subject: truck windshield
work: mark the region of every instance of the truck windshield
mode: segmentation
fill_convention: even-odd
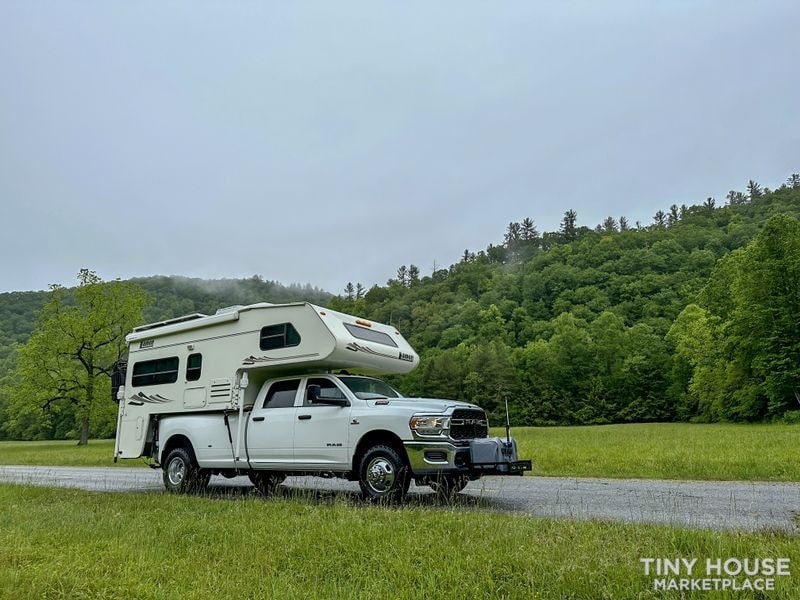
[[[340,376],[339,380],[346,385],[355,396],[362,399],[387,398],[398,398],[403,396],[383,381],[377,379],[365,377],[344,376]]]

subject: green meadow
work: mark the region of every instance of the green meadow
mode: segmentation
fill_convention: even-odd
[[[797,459],[797,449],[800,445],[800,425],[763,425],[662,423],[540,428],[514,428],[512,433],[519,443],[520,456],[534,460],[534,475],[585,477],[789,481],[800,481],[800,463]],[[71,441],[25,442],[0,442],[0,464],[86,466],[113,466],[113,440],[92,440],[88,446],[80,447]],[[117,462],[117,466],[147,466],[144,459]],[[503,435],[502,429],[494,429],[492,435]]]
[[[242,598],[390,598],[394,599],[509,598],[635,599],[696,597],[654,591],[652,578],[645,577],[639,558],[656,557],[787,557],[800,566],[800,545],[795,537],[772,531],[752,533],[716,532],[660,526],[544,519],[490,513],[477,504],[448,506],[375,507],[340,496],[283,497],[266,501],[250,494],[238,497],[178,496],[156,493],[114,494],[20,486],[0,485],[0,598],[150,598],[167,599]],[[795,576],[776,579],[776,589],[768,598],[796,599]],[[719,593],[714,598],[751,598],[759,595]]]
[[[512,435],[519,441],[519,455],[534,459],[535,474],[553,476],[711,480],[778,481],[800,481],[800,461],[797,456],[800,445],[800,425],[768,424],[709,424],[659,423],[545,428],[513,428]],[[500,429],[495,429],[493,435],[504,435]]]

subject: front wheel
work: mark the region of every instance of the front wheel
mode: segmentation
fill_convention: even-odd
[[[210,473],[199,468],[190,452],[181,446],[170,451],[163,466],[163,479],[166,490],[173,493],[186,493],[200,490],[206,487],[210,478]]]
[[[382,445],[376,445],[365,452],[359,463],[359,484],[365,498],[375,502],[398,502],[402,501],[410,486],[410,477],[408,467],[400,454],[393,447]]]

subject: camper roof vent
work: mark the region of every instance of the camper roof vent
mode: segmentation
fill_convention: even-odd
[[[208,316],[200,313],[199,313],[195,313],[187,315],[149,324],[144,325],[134,328],[133,332],[141,332],[179,323],[190,321]]]
[[[228,313],[235,312],[243,308],[243,305],[231,305],[233,306],[222,307],[224,308],[219,308],[215,313],[215,315],[225,314]]]

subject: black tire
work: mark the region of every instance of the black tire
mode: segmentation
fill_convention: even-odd
[[[443,474],[436,477],[432,477],[428,482],[430,487],[436,492],[437,496],[440,500],[449,502],[454,498],[456,494],[465,488],[469,481],[468,475],[453,475]]]
[[[359,484],[365,499],[375,502],[397,503],[402,501],[409,488],[411,478],[408,466],[402,456],[394,448],[384,445],[377,445],[370,448],[362,455],[358,468]]]
[[[262,496],[267,497],[271,496],[285,479],[285,475],[281,473],[266,471],[251,471],[247,474],[250,480]]]
[[[184,447],[176,447],[169,452],[163,464],[163,479],[165,487],[170,493],[181,493],[194,492],[204,489],[208,484],[210,477],[210,473],[199,468],[191,452]]]

